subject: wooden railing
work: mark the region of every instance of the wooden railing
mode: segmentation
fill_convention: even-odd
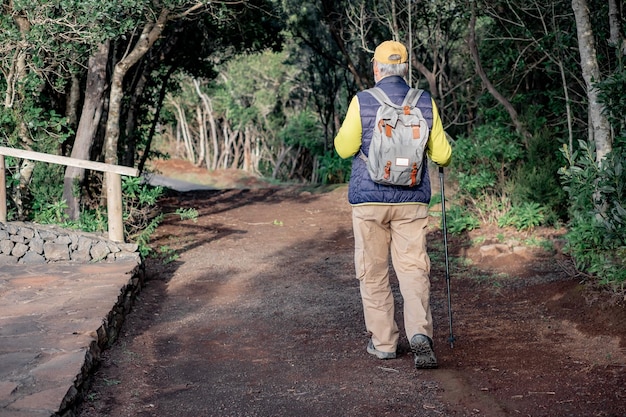
[[[0,146],[0,222],[6,223],[7,219],[6,179],[5,162],[4,156],[9,156],[19,158],[63,165],[104,172],[105,176],[107,202],[109,239],[118,242],[123,242],[124,238],[122,203],[121,175],[128,176],[137,177],[139,173],[138,169],[134,168],[72,158]]]

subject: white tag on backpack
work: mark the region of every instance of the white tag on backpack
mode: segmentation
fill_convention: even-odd
[[[396,160],[395,165],[398,166],[408,167],[409,165],[409,158],[403,158],[397,157]]]

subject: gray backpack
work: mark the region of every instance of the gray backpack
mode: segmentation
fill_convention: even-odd
[[[371,178],[376,183],[387,185],[398,185],[412,187],[420,184],[424,156],[429,134],[428,124],[416,104],[424,90],[410,88],[401,106],[394,105],[382,89],[375,87],[367,91],[381,104],[376,116],[374,130],[367,158],[361,150],[359,157],[365,161]]]

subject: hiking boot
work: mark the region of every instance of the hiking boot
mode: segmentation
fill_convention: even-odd
[[[371,339],[370,340],[367,346],[367,352],[370,354],[374,355],[379,359],[384,360],[391,359],[395,359],[396,357],[396,352],[384,352],[380,351],[375,348]]]
[[[433,342],[429,337],[422,334],[417,334],[412,337],[410,344],[412,353],[413,351],[415,367],[421,369],[437,368],[437,361],[433,349]]]

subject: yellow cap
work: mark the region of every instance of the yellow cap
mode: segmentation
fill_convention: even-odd
[[[401,43],[394,41],[384,41],[376,48],[373,59],[380,63],[385,64],[399,64],[406,63],[408,59],[408,54],[405,46]]]

